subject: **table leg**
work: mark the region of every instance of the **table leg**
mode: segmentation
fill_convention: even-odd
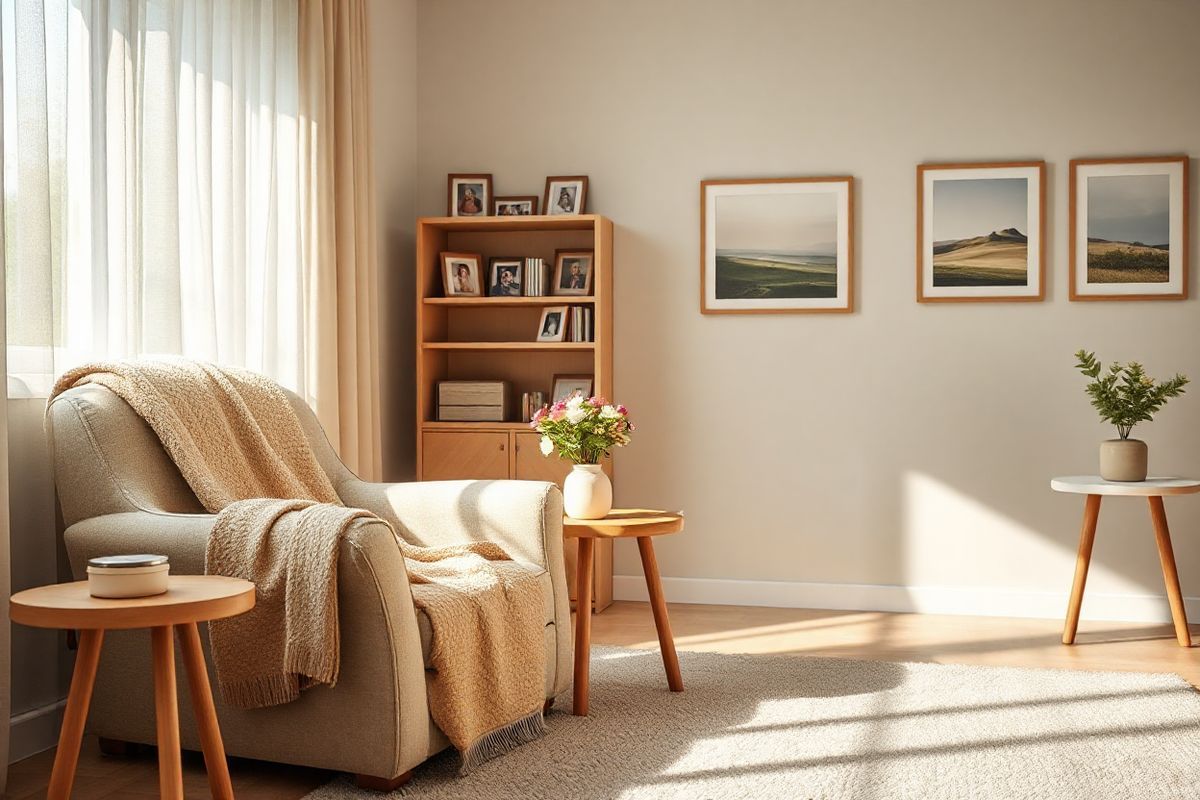
[[[158,751],[160,797],[169,800],[183,800],[182,769],[172,625],[151,628],[156,718],[156,739]]]
[[[1168,597],[1177,638],[1180,646],[1191,647],[1191,639],[1168,526],[1163,500],[1162,496],[1152,496],[1148,498],[1166,590]]]
[[[196,622],[176,626],[190,689],[191,699],[205,761],[211,796],[216,800],[233,800],[234,796],[231,781],[207,672],[199,631]]]
[[[682,692],[684,688],[679,664],[669,620],[666,603],[651,537],[637,537],[638,544],[652,610],[669,687],[672,692]]]
[[[588,713],[588,690],[590,658],[590,633],[592,609],[592,596],[594,549],[595,539],[588,537],[579,537],[578,544],[576,602],[576,631],[573,691],[573,715],[585,717]]]
[[[47,792],[47,800],[66,800],[70,797],[79,757],[80,746],[95,681],[103,637],[103,630],[81,630],[73,674],[56,753]]]
[[[1102,495],[1087,495],[1078,551],[1073,585],[1069,602],[1062,640],[1063,644],[1074,644],[1095,535]]]

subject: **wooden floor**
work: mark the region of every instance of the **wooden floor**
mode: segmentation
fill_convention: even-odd
[[[1200,650],[1178,647],[1170,624],[1082,623],[1076,645],[1069,647],[1060,644],[1061,621],[687,605],[671,605],[671,618],[679,649],[721,652],[775,653],[898,661],[1176,673],[1200,688]],[[86,739],[73,795],[78,800],[157,797],[156,761],[152,750],[127,758],[102,757],[93,738]],[[230,767],[239,800],[299,798],[333,776],[323,771],[233,759]],[[618,602],[593,619],[593,643],[653,648],[658,646],[648,604]],[[11,766],[6,798],[44,798],[54,751],[48,751]],[[202,759],[198,754],[185,754],[185,790],[188,797],[208,797]]]

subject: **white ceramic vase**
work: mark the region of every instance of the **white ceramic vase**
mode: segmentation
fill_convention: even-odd
[[[1102,442],[1100,448],[1100,474],[1105,481],[1134,482],[1146,480],[1148,472],[1148,447],[1144,441],[1131,439],[1114,439]]]
[[[612,486],[610,480],[598,464],[575,464],[564,482],[564,509],[567,516],[577,519],[600,519],[606,516],[612,508]]]

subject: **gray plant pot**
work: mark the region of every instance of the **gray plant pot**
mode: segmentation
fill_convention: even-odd
[[[1134,482],[1146,480],[1148,472],[1148,447],[1144,441],[1129,439],[1113,439],[1102,442],[1100,446],[1100,475],[1105,481]]]

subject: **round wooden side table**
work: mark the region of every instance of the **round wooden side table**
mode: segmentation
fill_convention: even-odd
[[[218,576],[169,576],[167,593],[148,597],[124,599],[94,598],[89,593],[87,581],[45,586],[19,592],[11,597],[10,614],[13,621],[35,627],[79,630],[79,646],[47,796],[51,800],[66,800],[70,796],[105,630],[151,628],[152,643],[160,797],[182,800],[183,792],[176,681],[172,633],[178,632],[212,796],[232,800],[233,793],[199,635],[198,622],[234,616],[250,610],[255,604],[254,584],[244,580]]]
[[[581,520],[564,517],[564,537],[578,539],[576,639],[574,660],[573,715],[584,716],[588,714],[589,688],[590,640],[594,546],[596,538],[637,538],[652,610],[669,687],[672,692],[683,692],[683,684],[651,537],[679,532],[685,527],[681,513],[642,509],[613,509],[606,517],[596,520]]]
[[[1067,476],[1051,479],[1051,487],[1054,491],[1086,495],[1085,508],[1073,585],[1069,602],[1062,640],[1064,644],[1074,644],[1094,540],[1102,497],[1106,495],[1125,496],[1142,496],[1147,498],[1154,529],[1164,581],[1178,643],[1185,647],[1191,647],[1191,639],[1163,501],[1163,496],[1200,493],[1200,480],[1181,478],[1152,478],[1137,482],[1115,482],[1107,481],[1098,476]]]

